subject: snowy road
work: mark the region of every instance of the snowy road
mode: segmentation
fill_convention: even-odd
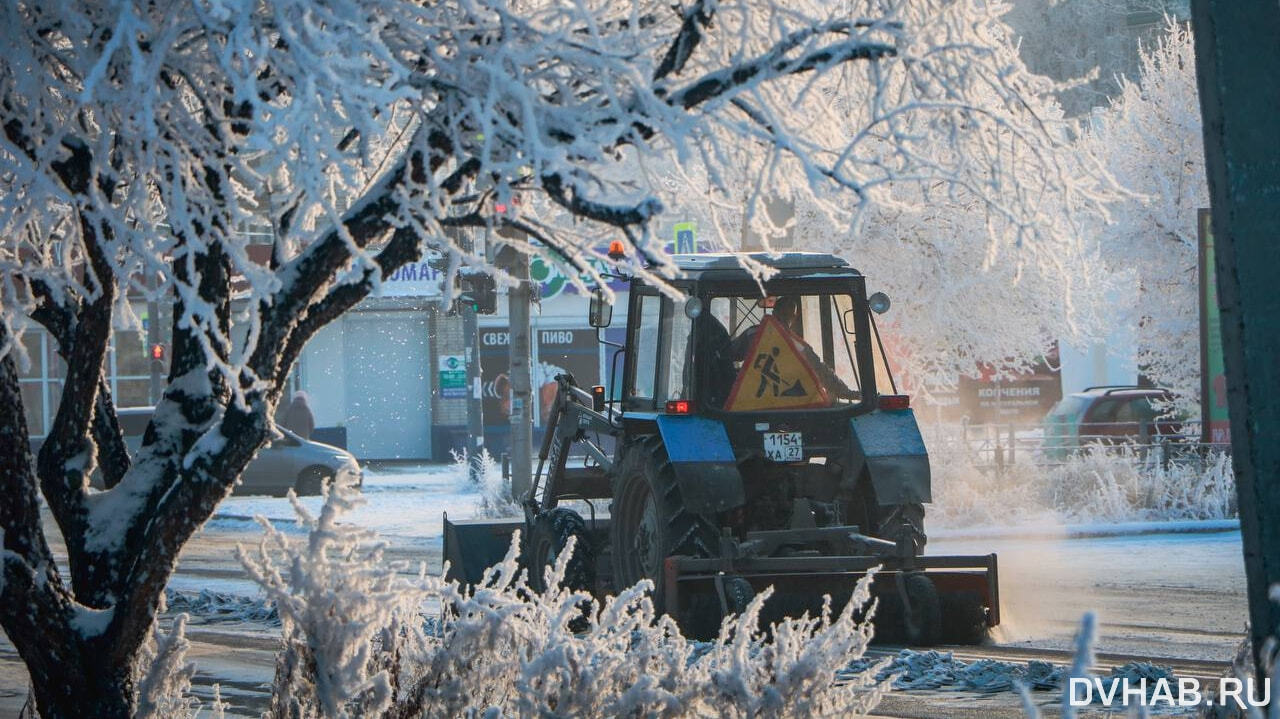
[[[1003,622],[995,637],[1000,644],[1022,647],[1066,649],[1084,611],[1095,610],[1099,621],[1099,651],[1203,660],[1228,660],[1243,632],[1246,616],[1243,566],[1239,531],[1195,534],[1162,534],[1122,537],[1081,539],[932,541],[929,553],[995,553],[999,554]]]
[[[991,646],[964,650],[965,657],[995,656],[1008,659],[1047,658],[1060,662],[1082,613],[1091,609],[1099,615],[1099,652],[1125,656],[1179,658],[1187,666],[1214,666],[1231,658],[1246,617],[1239,532],[1165,534],[1083,539],[1053,538],[1054,531],[1040,527],[1041,539],[1002,538],[933,540],[927,549],[931,553],[999,553],[1003,622]],[[350,516],[353,521],[375,529],[390,541],[389,559],[426,562],[431,572],[440,568],[441,512],[464,518],[473,512],[479,495],[462,490],[453,467],[392,469],[367,473],[365,492],[368,504]],[[256,714],[263,705],[279,628],[256,622],[208,622],[196,617],[189,633],[198,667],[197,689],[219,682],[236,713]],[[254,543],[262,533],[250,518],[259,513],[281,528],[291,527],[292,510],[286,499],[236,497],[225,502],[218,514],[184,552],[172,588],[185,594],[207,590],[249,596],[257,594],[234,558],[234,545]],[[955,716],[1021,716],[1011,693],[993,697],[930,693],[889,695],[878,711],[885,716],[924,717]],[[25,673],[7,642],[0,647],[0,716],[15,716],[25,694]],[[315,511],[319,498],[306,498],[303,503]],[[1052,702],[1051,694],[1040,693],[1038,701]]]

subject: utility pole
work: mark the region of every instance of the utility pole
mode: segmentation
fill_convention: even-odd
[[[520,283],[509,291],[510,359],[511,415],[511,465],[512,497],[521,502],[532,487],[532,418],[530,309],[532,302],[532,289],[529,277],[529,257],[522,252],[513,251],[512,273]]]
[[[463,333],[465,340],[465,353],[467,396],[467,417],[468,435],[467,453],[469,468],[469,478],[472,483],[479,484],[482,478],[481,454],[484,448],[482,386],[479,360],[478,327],[478,314],[475,306],[470,303],[464,303],[460,310],[463,324]]]
[[[468,480],[477,485],[482,479],[483,469],[481,454],[484,448],[484,426],[479,342],[478,316],[481,312],[492,314],[494,310],[490,301],[480,295],[479,289],[482,285],[492,287],[491,277],[487,283],[480,282],[476,271],[461,268],[458,278],[462,288],[462,295],[454,302],[453,311],[461,318],[464,347],[467,427],[468,437],[466,444],[468,463]],[[460,229],[446,230],[452,239],[467,252],[484,251],[487,244],[482,238]],[[448,265],[457,265],[458,258],[451,255]]]
[[[1280,607],[1269,598],[1269,589],[1280,582],[1280,444],[1274,440],[1280,433],[1280,376],[1275,367],[1280,351],[1280,296],[1275,289],[1275,276],[1280,267],[1280,249],[1275,240],[1280,221],[1280,113],[1280,85],[1275,81],[1280,72],[1280,4],[1233,0],[1192,0],[1191,7],[1210,199],[1233,462],[1240,517],[1255,676],[1260,685],[1266,680],[1272,643],[1280,637]]]

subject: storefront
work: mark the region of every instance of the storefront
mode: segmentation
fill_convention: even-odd
[[[345,432],[347,449],[364,460],[418,460],[434,458],[432,443],[433,393],[433,328],[438,321],[453,321],[439,315],[440,274],[423,263],[406,266],[384,282],[381,291],[318,332],[305,349],[297,368],[298,386],[307,393],[317,428],[339,428]]]
[[[468,391],[459,376],[465,373],[467,346],[460,317],[450,315],[439,305],[441,273],[422,263],[401,269],[384,283],[380,292],[317,333],[304,352],[298,368],[299,386],[308,393],[318,428],[340,428],[346,435],[348,449],[361,460],[422,460],[447,461],[466,446]],[[570,372],[581,387],[602,383],[609,358],[587,321],[587,299],[558,273],[535,260],[530,276],[540,285],[542,301],[533,308],[531,344],[535,442],[539,439],[554,396],[556,375]],[[496,457],[507,450],[510,433],[509,332],[506,292],[500,290],[496,315],[480,317],[479,351],[485,446]],[[620,306],[625,306],[626,292],[619,292]]]

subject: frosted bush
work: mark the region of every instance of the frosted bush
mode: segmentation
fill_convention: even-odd
[[[195,665],[185,659],[190,644],[185,635],[187,614],[178,614],[169,632],[163,632],[157,624],[153,626],[148,640],[143,644],[138,664],[138,675],[135,679],[138,687],[138,707],[134,719],[191,719],[200,715],[201,703],[191,693],[191,680],[196,670]],[[213,698],[209,708],[214,719],[222,719],[225,706],[220,700],[219,685],[213,685]]]
[[[473,457],[469,457],[465,450],[461,452],[451,451],[459,484],[469,490],[479,490],[479,495],[475,507],[475,516],[483,518],[523,517],[523,510],[518,502],[512,497],[510,484],[503,476],[501,466],[485,448]],[[473,468],[479,483],[473,481]]]
[[[1132,449],[1121,448],[1108,451],[1093,450],[1071,457],[1061,466],[1049,468],[1044,473],[1051,506],[1067,519],[1083,521],[1100,520],[1215,519],[1235,516],[1234,481],[1229,458],[1217,453],[1204,462],[1162,464],[1155,451],[1143,454]]]
[[[936,524],[955,526],[1024,523],[1040,518],[1070,522],[1218,519],[1236,516],[1234,480],[1230,457],[1216,452],[1202,461],[1161,463],[1158,448],[1144,453],[1125,447],[1091,449],[1071,456],[1057,464],[1040,464],[1031,455],[1006,465],[1001,473],[975,464],[973,452],[961,444],[936,441],[930,444],[934,502],[929,514]]]
[[[318,517],[312,517],[291,490],[289,496],[300,523],[310,529],[306,541],[291,539],[260,516],[256,517],[266,532],[255,552],[237,546],[237,555],[249,574],[275,604],[282,624],[284,648],[277,658],[273,697],[268,717],[340,717],[376,715],[390,706],[394,692],[392,674],[382,656],[375,656],[375,642],[387,646],[385,632],[396,629],[416,612],[418,599],[416,584],[398,574],[401,567],[381,561],[384,548],[372,532],[338,521],[342,515],[365,502],[346,477],[325,488],[325,500]]]
[[[518,717],[551,716],[656,717],[843,717],[863,715],[877,704],[883,686],[876,678],[879,665],[853,676],[841,671],[865,652],[873,630],[857,613],[870,603],[870,579],[859,582],[849,603],[837,614],[828,602],[817,615],[787,620],[760,631],[758,617],[769,592],[762,592],[740,616],[725,618],[718,637],[708,644],[685,639],[674,622],[656,611],[645,582],[602,601],[560,587],[570,551],[548,570],[547,593],[532,591],[518,561],[518,537],[503,561],[488,570],[477,588],[466,588],[440,577],[404,578],[395,566],[384,565],[372,534],[337,522],[358,500],[340,485],[327,498],[319,520],[312,520],[296,502],[295,509],[311,530],[307,543],[293,542],[266,524],[266,537],[256,553],[240,552],[251,574],[279,604],[286,642],[278,660],[271,717]],[[437,607],[439,620],[425,620],[418,612]]]

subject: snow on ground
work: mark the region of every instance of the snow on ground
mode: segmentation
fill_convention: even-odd
[[[365,469],[362,491],[367,504],[348,514],[350,522],[375,531],[382,536],[420,545],[439,547],[442,540],[442,518],[445,513],[455,519],[475,516],[481,497],[479,488],[468,485],[463,469],[457,464],[440,465],[386,466]],[[296,516],[288,499],[251,496],[233,496],[222,503],[206,529],[244,530],[261,533],[253,518],[261,514],[284,532],[297,527]],[[305,508],[315,515],[323,503],[321,496],[299,498]]]

